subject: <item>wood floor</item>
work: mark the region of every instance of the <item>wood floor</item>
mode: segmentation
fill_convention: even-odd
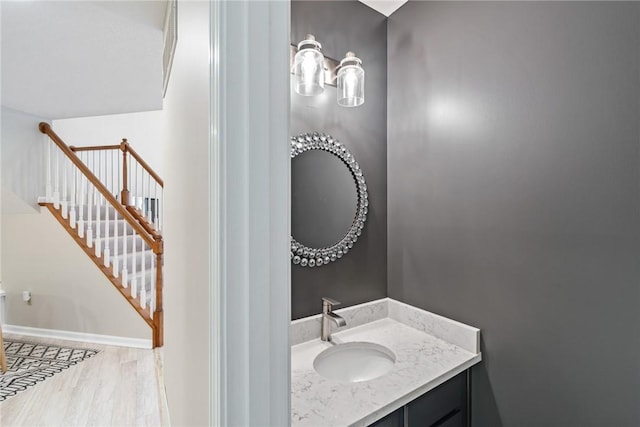
[[[165,407],[161,402],[160,382],[157,367],[159,362],[158,351],[54,340],[36,338],[5,334],[5,339],[19,339],[27,341],[99,349],[100,353],[0,403],[0,426],[156,426],[169,425]]]

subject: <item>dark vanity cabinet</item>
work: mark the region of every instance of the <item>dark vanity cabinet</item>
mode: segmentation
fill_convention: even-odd
[[[383,418],[370,425],[372,427],[467,427],[469,423],[468,375],[470,374],[468,370],[461,373]]]
[[[419,397],[407,405],[404,412],[408,422],[404,425],[412,427],[416,426],[445,427],[462,427],[468,425],[468,383],[467,378],[469,370],[461,373],[427,393]]]
[[[383,418],[369,425],[369,427],[404,427],[404,407],[389,414]]]

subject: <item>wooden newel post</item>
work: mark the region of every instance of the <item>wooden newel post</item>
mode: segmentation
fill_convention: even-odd
[[[128,144],[127,139],[123,139],[121,145],[120,143],[120,148],[123,154],[123,187],[121,193],[121,203],[125,206],[129,206],[128,176],[127,157],[127,150]]]
[[[162,275],[163,255],[163,243],[160,237],[155,239],[159,250],[156,254],[156,281],[155,285],[156,289],[155,295],[156,299],[155,309],[153,319],[155,326],[154,330],[153,345],[154,348],[163,346],[163,279]]]

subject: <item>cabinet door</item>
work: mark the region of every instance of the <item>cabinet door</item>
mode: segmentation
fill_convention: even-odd
[[[368,427],[404,427],[404,417],[403,415],[404,411],[404,407],[395,411],[383,418],[373,423]]]
[[[467,427],[467,372],[465,371],[422,396],[407,404],[407,420],[405,420],[405,426],[412,427]]]

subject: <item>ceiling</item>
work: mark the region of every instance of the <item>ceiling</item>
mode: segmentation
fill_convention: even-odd
[[[162,32],[167,0],[109,1],[63,1],[47,0],[25,1],[0,1],[1,17],[1,102],[3,106],[50,119],[57,119],[156,110],[161,109],[163,81],[162,70],[163,38]],[[388,17],[408,0],[359,0]]]
[[[124,1],[47,1],[0,1],[1,13],[1,105],[31,114],[54,119],[113,114],[162,109],[162,79],[163,29],[166,0]]]
[[[409,0],[358,0],[361,2],[379,12],[388,17]]]

